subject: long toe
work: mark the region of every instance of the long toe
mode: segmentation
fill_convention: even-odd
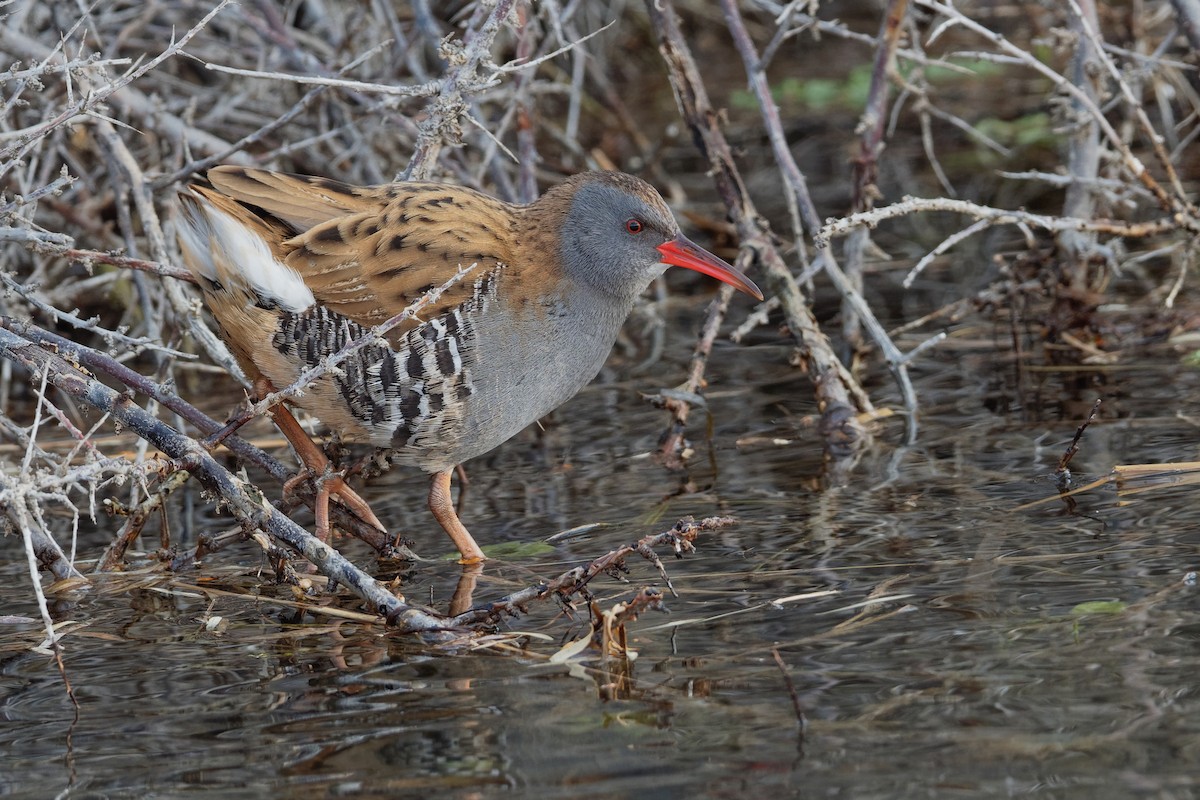
[[[386,533],[387,529],[373,512],[368,503],[339,476],[332,476],[328,481],[330,494],[365,523],[374,527],[378,530]]]

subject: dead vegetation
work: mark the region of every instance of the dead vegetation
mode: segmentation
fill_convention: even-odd
[[[906,369],[966,314],[987,313],[1019,330],[1036,321],[1041,335],[1081,362],[1112,355],[1098,309],[1114,281],[1136,270],[1147,276],[1154,313],[1169,318],[1192,270],[1200,224],[1194,199],[1200,107],[1190,4],[1161,2],[1100,8],[1091,0],[997,4],[891,0],[882,20],[834,21],[813,3],[673,4],[465,2],[435,13],[427,3],[99,3],[89,8],[20,0],[5,5],[0,45],[10,69],[0,76],[0,238],[4,292],[0,332],[0,424],[5,450],[0,497],[12,535],[21,537],[51,645],[56,638],[39,571],[62,581],[120,567],[126,550],[183,480],[198,480],[239,522],[234,535],[207,534],[183,552],[164,524],[157,555],[168,565],[192,564],[232,540],[255,539],[285,582],[302,582],[289,561],[297,554],[363,600],[369,613],[409,631],[485,630],[526,603],[579,591],[598,573],[615,571],[628,550],[489,606],[443,615],[410,605],[289,519],[290,503],[312,502],[312,487],[275,503],[292,469],[236,435],[209,440],[225,427],[188,403],[213,376],[241,378],[179,269],[171,222],[176,188],[215,163],[251,163],[365,184],[437,176],[525,202],[565,175],[593,167],[641,172],[708,231],[738,247],[738,265],[764,276],[769,299],[737,328],[739,338],[766,323],[780,323],[813,387],[833,480],[843,479],[872,432],[876,409],[855,374],[882,362],[897,383],[907,439],[916,437],[919,401]],[[831,40],[853,49],[831,89],[849,94],[852,67],[864,66],[865,103],[828,112],[859,123],[824,136],[832,149],[856,152],[849,165],[833,157],[846,202],[815,199],[795,152],[804,134],[806,77],[795,65],[797,50]],[[992,272],[950,303],[888,332],[863,291],[873,263],[903,262],[906,287],[980,240]],[[660,455],[669,466],[682,460],[689,412],[703,388],[708,351],[727,314],[732,290],[724,287],[711,307],[683,390],[661,395],[670,418]],[[619,653],[623,621],[659,599],[643,591],[619,609],[594,611],[605,654]],[[106,554],[76,552],[73,538],[83,523],[118,527]],[[831,335],[814,317],[814,290],[831,285],[841,303],[840,331]],[[335,521],[386,557],[405,555],[398,544],[345,517]],[[271,481],[256,487],[224,461],[227,451]],[[894,341],[918,333],[923,338],[905,353]],[[1197,322],[1175,319],[1166,328],[1183,331]],[[902,179],[926,169],[933,183]],[[958,184],[955,177],[977,173],[989,178]],[[714,188],[721,206],[700,203]]]

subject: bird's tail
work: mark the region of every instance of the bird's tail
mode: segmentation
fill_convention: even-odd
[[[177,237],[185,265],[193,274],[205,292],[212,294],[239,289],[255,298],[255,303],[261,307],[300,312],[312,306],[316,300],[300,274],[282,262],[273,251],[272,242],[279,234],[249,209],[210,187],[193,185],[179,194],[181,212],[178,218]]]

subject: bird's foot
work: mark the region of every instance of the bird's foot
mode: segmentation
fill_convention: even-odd
[[[482,550],[460,520],[452,503],[450,487],[451,479],[454,469],[450,468],[437,473],[432,477],[428,501],[429,507],[433,515],[451,539],[460,552],[460,564],[469,565],[479,563],[487,559]]]
[[[385,533],[386,529],[373,512],[367,502],[345,482],[343,474],[339,471],[335,471],[327,464],[325,470],[316,475],[306,469],[286,481],[283,488],[285,496],[294,493],[298,485],[312,477],[316,491],[313,508],[316,519],[316,535],[321,541],[329,543],[332,529],[329,513],[329,503],[331,498],[335,499],[363,522]]]

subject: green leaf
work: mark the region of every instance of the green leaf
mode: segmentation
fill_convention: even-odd
[[[1078,604],[1071,609],[1071,615],[1076,616],[1102,614],[1116,614],[1124,612],[1128,606],[1126,602],[1114,600],[1106,601],[1089,601]]]

